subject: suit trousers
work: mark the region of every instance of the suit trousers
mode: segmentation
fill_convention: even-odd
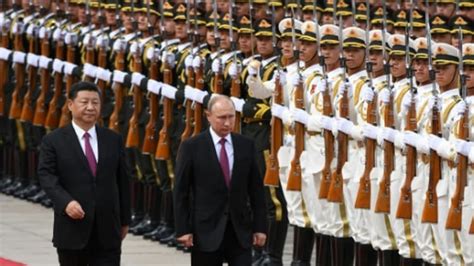
[[[229,220],[226,226],[226,228],[222,242],[217,250],[212,252],[204,252],[199,250],[198,247],[193,247],[191,253],[191,266],[221,266],[225,260],[229,266],[247,266],[252,264],[251,248],[243,248],[240,244],[239,240],[237,239],[236,234],[231,221]]]
[[[60,266],[119,266],[120,264],[121,249],[120,247],[112,249],[104,249],[100,244],[97,238],[97,227],[95,224],[92,230],[90,238],[85,248],[79,250],[57,249],[58,257]]]

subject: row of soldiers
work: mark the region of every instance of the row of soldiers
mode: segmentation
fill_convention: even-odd
[[[256,156],[264,180],[269,223],[267,244],[264,250],[254,250],[254,265],[280,265],[289,225],[294,227],[292,265],[309,265],[316,246],[316,265],[474,265],[473,191],[474,85],[474,3],[470,1],[342,1],[222,1],[126,1],[42,0],[37,3],[23,0],[1,6],[0,97],[1,191],[51,207],[51,202],[39,187],[35,171],[41,138],[48,132],[71,122],[66,100],[71,84],[82,79],[98,83],[103,98],[101,124],[123,135],[132,172],[132,218],[131,233],[184,250],[175,238],[172,196],[175,158],[180,142],[206,129],[205,112],[207,102],[214,93],[230,95],[237,112],[236,131],[255,139],[258,152]]]

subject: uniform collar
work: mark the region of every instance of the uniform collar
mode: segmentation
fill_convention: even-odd
[[[459,89],[457,88],[446,91],[440,94],[440,97],[443,101],[444,102],[452,98],[453,97],[460,96]]]

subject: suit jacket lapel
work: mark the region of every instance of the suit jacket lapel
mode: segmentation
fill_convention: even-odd
[[[98,155],[99,153],[98,160],[96,173],[96,177],[100,176],[99,175],[99,172],[101,168],[101,167],[104,163],[104,158],[106,148],[105,145],[106,147],[105,141],[106,143],[106,137],[104,136],[104,132],[105,133],[103,128],[99,126],[96,126],[97,137],[98,147]]]
[[[234,181],[235,183],[238,175],[238,171],[241,169],[240,162],[241,162],[240,157],[240,149],[237,149],[238,146],[239,148],[238,142],[237,144],[238,140],[235,136],[235,134],[231,133],[232,142],[233,148],[233,163],[231,177],[231,188]]]
[[[212,158],[213,163],[214,167],[217,171],[216,172],[220,173],[220,181],[226,187],[227,187],[225,184],[224,175],[222,169],[220,165],[219,159],[217,155],[215,146],[210,132],[209,129],[208,129],[206,133],[206,141],[207,141],[210,148],[210,149],[207,150],[211,153],[209,158]]]
[[[85,155],[79,142],[78,137],[75,132],[73,127],[71,123],[70,125],[66,127],[66,135],[69,139],[68,138],[68,143],[72,143],[74,152],[75,152],[84,167],[87,169],[91,176],[92,176],[92,171],[91,171]]]

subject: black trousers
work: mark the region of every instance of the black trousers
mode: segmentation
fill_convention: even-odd
[[[97,238],[97,228],[98,227],[94,226],[88,243],[84,249],[78,250],[57,249],[58,257],[60,266],[120,266],[121,247],[110,249],[103,248],[100,244]]]
[[[231,222],[229,221],[227,224],[223,240],[220,246],[216,251],[212,252],[204,252],[199,250],[198,247],[193,247],[191,253],[191,266],[221,266],[225,260],[229,266],[248,266],[252,264],[251,248],[242,248],[237,238],[235,231]]]

